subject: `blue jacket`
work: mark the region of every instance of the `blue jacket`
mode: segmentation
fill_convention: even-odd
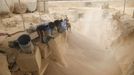
[[[62,31],[68,30],[67,29],[67,21],[65,20],[61,22],[61,27]]]

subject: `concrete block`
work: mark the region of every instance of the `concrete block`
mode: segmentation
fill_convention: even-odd
[[[41,56],[40,51],[38,47],[36,47],[33,54],[26,54],[22,53],[18,54],[17,60],[16,61],[18,65],[19,66],[21,71],[27,72],[31,72],[40,70],[41,64]]]
[[[41,57],[45,59],[49,57],[48,56],[51,54],[51,50],[49,50],[46,44],[38,43],[38,47],[39,47],[41,53]]]
[[[0,0],[0,8],[1,6],[0,10],[0,14],[1,16],[6,15],[7,15],[11,12],[12,13],[14,9],[14,2],[11,0],[5,0],[7,1],[4,0]],[[7,6],[8,3],[8,8]],[[7,2],[7,5],[6,3]]]

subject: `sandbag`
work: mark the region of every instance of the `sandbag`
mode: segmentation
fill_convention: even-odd
[[[44,2],[38,2],[38,3],[37,7],[38,11],[43,12],[45,11],[45,6]]]
[[[35,11],[37,6],[37,0],[23,0],[23,1],[26,5],[28,11],[31,12]]]
[[[6,15],[10,13],[10,11],[13,12],[14,9],[14,1],[13,0],[0,0],[0,15]],[[8,3],[6,4],[6,2]],[[9,5],[7,6],[7,5]],[[9,7],[9,8],[8,8]]]
[[[41,56],[40,51],[38,47],[36,47],[33,54],[31,54],[19,53],[16,60],[17,65],[19,66],[21,71],[28,72],[39,71],[41,67]]]
[[[67,66],[67,64],[64,57],[63,52],[65,50],[58,50],[62,48],[59,48],[55,40],[51,39],[48,44],[49,44],[49,48],[52,52],[51,55],[51,59],[52,61],[60,66],[65,67]]]
[[[22,3],[17,3],[17,1],[14,5],[14,13],[20,14],[21,13],[25,13],[27,10],[26,4],[21,2]]]
[[[39,47],[41,53],[41,57],[45,59],[47,59],[51,53],[51,50],[49,50],[46,44],[38,43],[38,47]]]
[[[0,53],[0,75],[11,75],[9,68],[8,70],[8,66],[7,57],[5,55]]]

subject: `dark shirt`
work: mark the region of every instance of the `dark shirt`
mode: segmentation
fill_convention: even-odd
[[[42,25],[38,25],[36,30],[39,31],[46,31],[49,27],[49,25],[47,24],[40,24]]]

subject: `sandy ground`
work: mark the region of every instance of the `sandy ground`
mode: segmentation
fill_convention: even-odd
[[[61,44],[60,43],[62,42],[57,41],[57,44],[60,44],[60,46],[57,50],[61,52],[64,56],[61,57],[65,60],[65,67],[62,67],[52,62],[50,63],[48,68],[46,72],[46,75],[122,75],[122,73],[120,67],[120,66],[116,60],[114,55],[112,51],[105,49],[101,45],[97,43],[100,38],[96,36],[93,36],[95,35],[102,34],[104,33],[100,33],[102,32],[98,30],[94,30],[90,28],[97,28],[96,26],[98,25],[98,29],[100,28],[101,29],[102,29],[101,25],[109,23],[109,21],[105,23],[104,19],[103,21],[102,18],[102,10],[98,8],[98,9],[91,8],[89,11],[84,13],[84,18],[83,16],[82,21],[80,20],[78,20],[78,23],[74,23],[79,27],[75,28],[73,28],[72,32],[68,32],[67,39],[66,43]],[[80,30],[77,30],[77,28],[79,28],[80,25]],[[65,48],[64,47],[63,49],[64,45],[66,45]],[[91,37],[92,34],[94,34],[94,35]],[[96,32],[98,34],[95,34]]]

